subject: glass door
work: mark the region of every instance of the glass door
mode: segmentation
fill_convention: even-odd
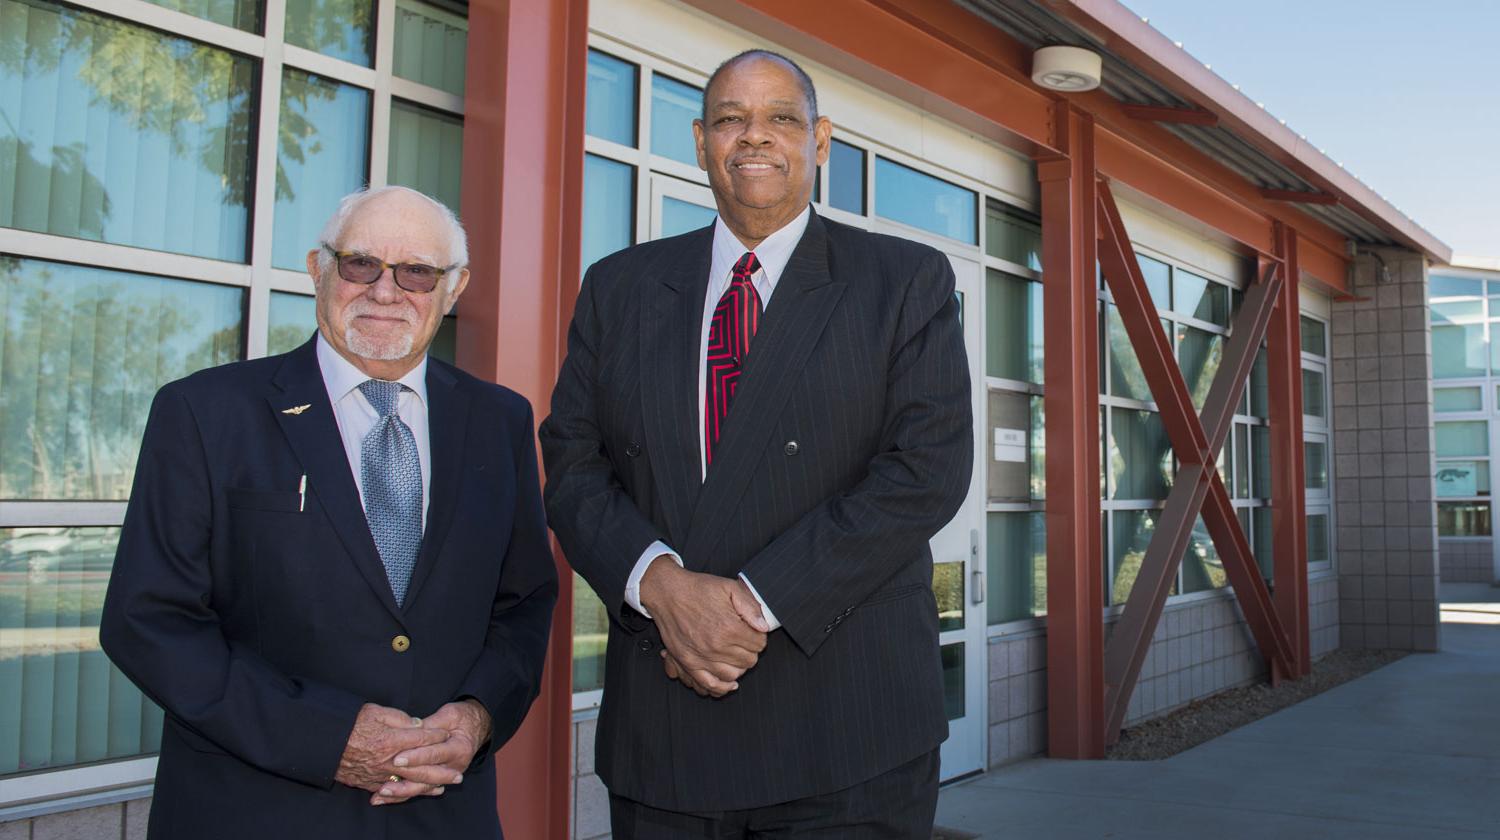
[[[703,227],[713,222],[717,214],[715,203],[711,192],[707,187],[657,173],[650,173],[650,240],[673,236]]]

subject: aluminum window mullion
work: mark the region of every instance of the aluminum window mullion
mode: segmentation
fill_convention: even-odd
[[[273,217],[276,201],[275,187],[279,146],[278,128],[281,108],[286,0],[266,0],[265,11],[266,50],[261,69],[261,93],[258,115],[251,249],[251,284],[246,327],[247,358],[263,357],[267,353],[272,245]]]
[[[132,246],[9,228],[0,228],[0,251],[22,257],[163,276],[228,285],[249,286],[252,280],[250,267],[244,264],[221,261],[209,258],[151,250]]]

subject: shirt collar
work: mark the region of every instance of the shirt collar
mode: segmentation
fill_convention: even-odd
[[[793,220],[767,237],[753,250],[762,269],[765,273],[767,286],[774,288],[786,266],[797,244],[801,239],[809,222],[811,209],[809,205]],[[734,265],[746,252],[744,245],[727,227],[721,217],[715,220],[710,282],[727,284]]]
[[[325,386],[332,403],[337,404],[362,383],[372,378],[357,368],[334,349],[319,331],[316,340],[317,358]],[[416,366],[401,377],[397,381],[415,393],[423,406],[427,405],[426,371],[428,360],[425,353]]]

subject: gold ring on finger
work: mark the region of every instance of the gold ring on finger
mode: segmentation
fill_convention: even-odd
[[[388,781],[393,782],[401,782],[403,777],[393,774],[388,777]]]

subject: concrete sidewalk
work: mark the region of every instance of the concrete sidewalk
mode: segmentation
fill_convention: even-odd
[[[1500,590],[1480,584],[1451,584],[1443,587],[1442,652],[1417,654],[1167,760],[1156,762],[1075,762],[1038,759],[1001,769],[941,791],[937,825],[993,838],[1320,838],[1500,838]]]

